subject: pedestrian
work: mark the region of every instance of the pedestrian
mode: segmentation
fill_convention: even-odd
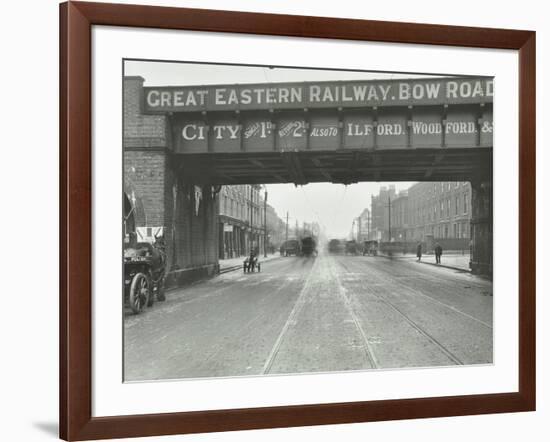
[[[422,244],[423,243],[419,242],[416,249],[417,250],[416,255],[418,259],[416,260],[419,261],[420,261],[422,256]]]
[[[438,243],[437,242],[434,248],[435,256],[436,260],[436,264],[441,264],[442,246]]]

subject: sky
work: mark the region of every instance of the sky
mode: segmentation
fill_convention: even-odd
[[[424,74],[418,75],[394,73],[323,70],[220,65],[170,62],[125,61],[124,74],[128,76],[140,75],[145,79],[145,86],[234,84],[303,81],[364,80],[428,77]],[[410,187],[413,183],[400,182],[396,183],[386,183],[364,182],[345,186],[341,184],[319,183],[296,187],[292,184],[268,185],[268,203],[274,208],[281,219],[285,219],[288,210],[289,216],[289,224],[317,221],[325,230],[328,236],[342,238],[348,236],[351,231],[353,219],[359,216],[366,207],[370,208],[371,195],[377,195],[380,187],[395,184],[397,191]]]
[[[294,226],[297,219],[300,223],[305,222],[317,221],[326,232],[329,238],[346,238],[351,232],[353,219],[358,217],[365,208],[370,208],[371,195],[377,195],[380,187],[394,184],[397,191],[410,187],[413,183],[406,182],[392,183],[363,182],[349,185],[326,183],[314,183],[296,187],[292,184],[283,184],[267,185],[268,193],[268,203],[274,207],[280,218],[285,220],[287,210],[289,214],[289,225]]]

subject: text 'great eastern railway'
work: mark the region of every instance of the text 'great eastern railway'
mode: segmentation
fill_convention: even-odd
[[[407,80],[334,82],[265,84],[186,87],[163,87],[145,88],[145,112],[182,112],[265,109],[276,107],[280,109],[297,109],[310,106],[319,107],[358,107],[384,105],[415,105],[492,102],[494,85],[492,79],[473,79]]]

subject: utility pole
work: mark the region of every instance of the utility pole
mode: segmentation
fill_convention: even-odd
[[[285,241],[288,241],[288,228],[289,214],[287,210],[286,217],[286,226]]]
[[[391,199],[389,195],[388,197],[388,233],[389,237],[388,238],[388,242],[391,242]]]
[[[251,252],[253,249],[253,185],[249,185],[249,221],[250,225],[249,238],[249,243],[248,247]]]
[[[362,224],[360,215],[357,219],[358,225],[358,231],[357,238],[357,242],[361,242]]]
[[[264,194],[264,257],[267,257],[267,231],[266,216],[267,198],[268,196],[267,189],[265,189]]]

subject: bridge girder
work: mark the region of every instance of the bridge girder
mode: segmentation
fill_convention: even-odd
[[[174,155],[173,162],[185,167],[177,167],[186,182],[198,184],[211,184],[226,185],[249,184],[292,183],[296,185],[319,182],[327,182],[347,184],[363,181],[469,181],[490,179],[492,174],[492,148],[470,148],[430,149],[400,149],[380,151],[338,150],[333,152],[319,151],[240,153],[226,153],[183,155]]]

